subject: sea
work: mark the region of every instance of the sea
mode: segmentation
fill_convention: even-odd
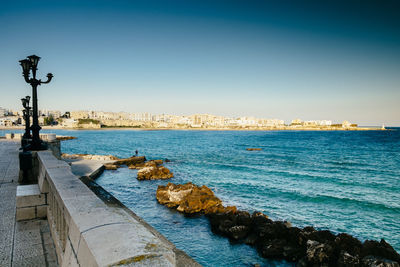
[[[208,220],[204,216],[186,217],[180,213],[157,203],[155,195],[158,185],[164,185],[170,182],[179,184],[190,182],[199,185],[207,185],[227,205],[236,205],[240,210],[264,212],[273,220],[286,220],[299,227],[312,226],[318,229],[328,229],[335,233],[345,232],[363,240],[370,239],[379,240],[383,238],[400,253],[400,128],[392,128],[387,131],[214,131],[192,130],[47,130],[43,132],[74,136],[78,139],[62,142],[62,152],[113,155],[123,158],[133,156],[136,150],[148,159],[169,159],[164,165],[174,173],[174,178],[166,181],[137,181],[135,171],[124,167],[114,171],[106,171],[95,181],[102,186],[176,245],[204,266],[292,266],[290,262],[262,259],[254,248],[241,244],[231,243],[227,238],[212,234]],[[261,148],[261,151],[247,151],[246,148]]]

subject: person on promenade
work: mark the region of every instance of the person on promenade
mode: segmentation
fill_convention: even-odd
[[[135,151],[135,155],[137,158],[138,154],[138,150]]]

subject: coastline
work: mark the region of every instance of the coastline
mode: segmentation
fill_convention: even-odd
[[[42,130],[89,130],[93,131],[104,130],[115,130],[154,131],[166,131],[170,130],[189,131],[387,131],[392,129],[380,128],[375,126],[355,127],[346,128],[338,127],[292,127],[288,126],[282,127],[276,128],[278,127],[248,128],[153,128],[149,127],[145,128],[129,127],[115,127],[93,128],[66,127],[55,126],[42,126]],[[0,130],[23,130],[26,128],[23,126],[16,126],[10,127],[0,126]]]

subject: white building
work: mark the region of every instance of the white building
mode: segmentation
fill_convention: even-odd
[[[6,113],[6,109],[5,109],[1,107],[0,108],[0,117],[5,117]]]

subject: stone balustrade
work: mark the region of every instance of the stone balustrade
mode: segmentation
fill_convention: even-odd
[[[56,134],[52,133],[48,133],[46,134],[40,134],[40,139],[42,139],[44,141],[52,142],[56,140]],[[9,133],[5,134],[6,139],[12,139],[21,140],[21,139],[23,135],[22,133]]]
[[[49,151],[39,151],[37,155],[39,172],[38,183],[41,193],[47,194],[47,200],[48,204],[47,215],[56,249],[60,266],[113,266],[118,265],[141,266],[190,266],[185,264],[177,264],[177,258],[182,258],[173,244],[157,235],[131,214],[121,207],[107,205],[99,198],[79,179],[71,172],[71,168],[66,162],[59,160]],[[198,265],[186,255],[190,264]]]

